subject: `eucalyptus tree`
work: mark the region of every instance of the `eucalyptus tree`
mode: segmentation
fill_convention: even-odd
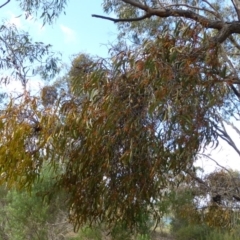
[[[199,151],[210,143],[218,143],[219,137],[226,141],[239,155],[239,149],[226,131],[223,122],[233,118],[239,119],[239,63],[238,65],[240,23],[239,4],[235,1],[216,2],[212,1],[140,1],[133,0],[111,1],[103,1],[103,7],[106,13],[113,13],[114,17],[92,15],[98,18],[111,21],[119,25],[120,39],[129,34],[133,39],[131,50],[119,45],[112,51],[112,62],[110,68],[101,62],[104,71],[100,70],[90,74],[80,74],[78,79],[85,77],[75,89],[81,89],[86,101],[82,103],[82,124],[85,120],[86,128],[91,134],[87,135],[86,143],[79,145],[80,149],[76,154],[82,153],[77,159],[89,159],[97,169],[94,159],[99,162],[105,151],[108,167],[106,172],[98,170],[93,175],[105,172],[98,178],[104,180],[100,190],[92,183],[93,189],[89,188],[90,193],[105,192],[107,187],[107,196],[97,202],[107,203],[108,198],[111,203],[111,193],[116,197],[113,201],[116,205],[113,216],[109,213],[105,219],[114,222],[121,219],[134,224],[142,211],[155,210],[152,203],[160,199],[165,189],[176,176],[188,174]],[[97,217],[88,218],[92,220],[104,217],[109,210],[108,205],[98,205]],[[80,221],[85,219],[78,217],[83,208],[77,208],[78,205],[85,206],[84,201],[80,199],[73,204],[76,218]],[[83,177],[80,167],[80,172],[79,183],[95,178]],[[79,165],[71,165],[69,180],[74,166],[79,170]],[[103,207],[107,206],[106,212],[100,212]],[[91,210],[87,206],[86,209],[92,217]],[[112,183],[116,194],[110,187]],[[92,155],[97,148],[97,155]],[[105,112],[103,117],[99,112]],[[88,158],[84,158],[86,151]]]
[[[112,226],[120,222],[129,227],[142,227],[142,220],[149,214],[158,219],[162,214],[156,207],[156,203],[161,201],[165,196],[167,189],[176,185],[176,180],[184,179],[193,169],[193,162],[200,150],[211,143],[218,143],[219,135],[237,150],[236,145],[224,131],[223,119],[228,119],[234,116],[239,118],[239,94],[238,90],[239,78],[238,67],[239,36],[239,11],[236,3],[224,3],[203,1],[198,3],[189,1],[167,3],[159,1],[115,0],[105,0],[102,5],[107,13],[113,12],[117,18],[95,15],[93,16],[117,23],[122,37],[128,31],[138,44],[126,46],[121,42],[110,50],[111,59],[93,58],[81,55],[74,63],[66,79],[71,87],[69,94],[58,94],[52,87],[43,89],[42,98],[26,96],[17,102],[11,101],[0,117],[1,144],[0,149],[1,181],[21,187],[30,186],[39,175],[44,162],[48,162],[53,169],[61,167],[62,171],[56,178],[55,189],[64,188],[68,195],[70,220],[78,227],[86,223],[91,225],[95,222],[104,222]]]

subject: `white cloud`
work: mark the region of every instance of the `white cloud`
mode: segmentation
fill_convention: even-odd
[[[31,29],[33,29],[37,35],[41,35],[45,29],[41,21],[37,21],[35,18],[30,15],[24,18],[23,16],[15,16],[12,12],[8,12],[9,18],[7,21],[7,24],[12,25],[12,24],[16,26],[17,29],[19,29],[23,30],[28,31]]]
[[[18,95],[23,93],[24,92],[24,88],[21,83],[21,82],[17,80],[11,79],[9,84],[4,85],[6,84],[0,84],[1,92],[5,92],[12,95],[14,97],[18,96]],[[27,83],[26,90],[32,94],[36,94],[39,93],[40,89],[44,86],[44,82],[40,80],[34,79]]]
[[[64,42],[67,43],[72,43],[76,42],[76,35],[75,31],[70,28],[67,27],[63,25],[60,25],[60,28],[64,35]]]
[[[15,16],[13,13],[9,12],[10,18],[10,19],[6,22],[11,25],[14,24],[18,29],[22,29],[23,27],[21,21],[20,16]]]
[[[26,19],[26,24],[27,22],[28,26],[34,29],[35,29],[36,32],[39,36],[44,30],[45,32],[45,28],[42,22],[37,20],[38,19],[35,19],[32,15],[28,15]]]

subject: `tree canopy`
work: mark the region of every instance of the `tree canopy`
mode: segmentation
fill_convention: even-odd
[[[142,219],[150,213],[158,219],[163,212],[155,207],[166,196],[166,191],[187,178],[194,169],[193,164],[199,152],[211,143],[216,146],[220,137],[226,141],[239,153],[239,149],[225,130],[223,121],[229,121],[233,117],[239,120],[239,49],[240,17],[237,2],[231,2],[186,1],[167,3],[159,1],[116,0],[105,0],[102,5],[106,13],[113,12],[116,18],[94,15],[93,16],[117,23],[120,31],[119,40],[110,50],[110,59],[96,58],[83,54],[76,57],[69,72],[61,81],[66,83],[61,90],[57,84],[43,88],[40,95],[32,96],[25,92],[20,98],[10,99],[7,105],[2,109],[0,117],[0,182],[21,188],[29,188],[40,175],[44,162],[59,172],[54,179],[55,184],[50,193],[62,188],[67,192],[70,219],[76,226],[104,221],[111,226],[121,222],[130,228],[142,226]],[[49,53],[48,48],[41,43],[31,43],[26,33],[13,32],[3,25],[2,29],[8,33],[2,41],[6,49],[2,51],[2,69],[11,68],[24,86],[27,80],[27,73],[33,65],[23,65],[35,60],[40,63],[35,71],[45,78],[50,77],[59,70],[53,58],[45,64],[38,58]],[[62,12],[67,1],[19,1],[21,8],[29,14],[40,11],[44,23],[49,23]],[[123,42],[124,35],[130,38]]]

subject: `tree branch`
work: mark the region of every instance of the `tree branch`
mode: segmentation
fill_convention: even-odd
[[[133,18],[119,19],[108,17],[100,15],[93,14],[92,17],[104,19],[112,21],[115,23],[120,22],[127,22],[140,21],[150,17],[152,16],[148,14],[142,16],[142,17],[137,18]]]
[[[11,1],[9,0],[7,0],[4,4],[0,5],[0,8],[4,7],[6,5]]]
[[[234,183],[235,189],[239,194],[238,184],[237,184],[233,175],[232,172],[225,167],[220,164],[214,159],[208,155],[203,153],[199,154],[207,158],[212,161],[218,166],[228,173],[231,178],[232,182]]]
[[[240,151],[232,139],[227,132],[225,127],[223,123],[223,121],[220,117],[219,121],[222,127],[222,128],[221,130],[219,126],[215,126],[217,130],[218,131],[220,132],[218,134],[219,136],[221,138],[229,144],[236,152],[240,157]]]
[[[240,138],[240,130],[232,123],[231,122],[224,119],[221,121],[223,121],[234,129],[239,136]]]
[[[198,177],[194,174],[187,170],[187,171],[184,172],[187,173],[191,178],[195,180],[199,183],[203,185],[208,189],[210,189],[210,188],[205,181],[204,181],[200,178]]]
[[[204,2],[208,5],[213,9],[215,14],[217,14],[215,16],[223,21],[223,20],[222,16],[218,13],[216,9],[211,3],[206,0],[203,0],[203,2]]]
[[[91,15],[94,17],[100,18],[108,20],[115,22],[125,22],[140,21],[144,19],[149,18],[153,16],[157,16],[161,18],[176,17],[182,17],[196,21],[204,27],[218,30],[218,34],[212,38],[213,41],[219,43],[223,43],[231,34],[235,33],[240,34],[240,21],[227,22],[227,23],[220,20],[212,20],[193,11],[188,9],[188,10],[172,8],[169,8],[169,6],[156,8],[151,8],[146,5],[139,2],[135,0],[121,0],[125,3],[142,10],[145,12],[145,15],[137,18],[119,19],[98,15]]]
[[[232,3],[237,14],[238,18],[239,22],[240,20],[240,13],[238,0],[231,0]]]
[[[233,36],[230,36],[229,39],[234,46],[235,47],[239,50],[240,50],[240,46],[234,38]]]
[[[220,19],[219,13],[218,15],[216,12],[215,12],[205,8],[203,8],[187,5],[189,4],[171,4],[173,5],[168,5],[167,8],[176,7],[185,7],[190,9],[194,9],[198,11],[202,11],[207,12],[215,16],[215,17]]]
[[[232,89],[234,93],[240,101],[240,92],[231,84],[229,85],[231,89]]]

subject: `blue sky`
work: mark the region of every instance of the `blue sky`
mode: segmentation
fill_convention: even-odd
[[[59,51],[63,54],[63,60],[68,62],[71,55],[81,52],[89,53],[94,55],[107,56],[108,50],[106,45],[117,39],[117,29],[115,24],[109,21],[91,17],[91,14],[104,14],[101,6],[102,0],[88,1],[76,1],[70,0],[66,8],[66,15],[62,14],[52,25],[46,25],[42,27],[41,19],[33,20],[25,20],[24,16],[17,18],[22,13],[15,1],[11,2],[0,10],[2,18],[3,18],[12,23],[15,23],[18,28],[29,32],[35,41],[40,41],[52,44],[54,50]]]

